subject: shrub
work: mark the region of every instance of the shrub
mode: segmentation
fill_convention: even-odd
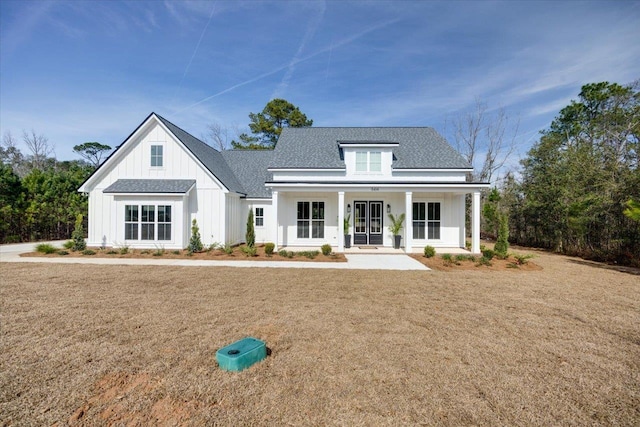
[[[156,246],[156,249],[154,253],[153,252],[153,256],[163,256],[165,252],[165,250],[163,246],[162,245],[160,246]]]
[[[68,250],[72,249],[74,245],[74,241],[72,240],[68,240],[63,244],[63,248]]]
[[[90,249],[86,249],[82,251],[82,254],[85,255],[89,256],[91,255],[95,255],[96,253],[96,252]]]
[[[483,266],[481,265],[487,266],[491,266],[492,264],[490,260],[492,259],[485,256],[484,256],[482,257],[481,257],[476,265],[477,266]]]
[[[247,245],[248,246],[243,246],[241,247],[241,251],[248,257],[253,257],[257,256],[257,250],[255,247],[251,247]]]
[[[431,258],[435,256],[436,252],[435,248],[429,245],[428,245],[424,247],[424,257],[429,258]]]
[[[288,251],[283,249],[278,252],[278,253],[281,257],[288,258],[292,258],[294,257],[294,253],[292,251]]]
[[[124,255],[128,253],[129,253],[129,247],[126,245],[125,245],[120,248],[120,254]]]
[[[206,250],[208,252],[215,250],[221,247],[222,245],[218,242],[214,242],[210,244]]]
[[[195,217],[192,221],[191,234],[190,243],[189,241],[188,251],[192,253],[195,252],[201,252],[203,249],[203,245],[201,239],[201,237],[197,223],[197,219],[196,221]]]
[[[75,251],[81,251],[86,249],[86,243],[84,239],[83,218],[82,214],[78,214],[76,218],[75,227],[72,233],[72,239],[73,243],[72,248]]]
[[[176,255],[180,255],[181,252],[179,250],[175,250],[171,252],[173,253],[172,254]]]
[[[467,250],[471,250],[471,248],[472,244],[470,240],[466,240],[465,243],[465,247]]]
[[[253,209],[249,209],[247,220],[245,237],[246,245],[249,247],[253,248],[255,244],[254,218]]]
[[[111,255],[119,253],[117,251],[112,249],[112,250],[107,251],[106,254]]]
[[[499,215],[499,226],[497,238],[494,248],[495,252],[500,255],[506,257],[509,245],[508,241],[509,233],[508,222],[508,218],[506,214]]]
[[[265,254],[268,256],[274,255],[273,254],[275,248],[275,244],[273,243],[269,242],[265,244]]]
[[[443,260],[443,265],[448,266],[452,265],[453,263],[453,258],[451,254],[446,253],[441,255],[441,259]]]
[[[512,256],[516,259],[516,263],[519,265],[523,265],[527,264],[529,259],[534,257],[532,256],[534,255],[521,255],[515,254]]]
[[[316,250],[314,251],[302,251],[295,253],[291,253],[295,255],[303,256],[309,259],[314,259],[320,252]]]
[[[148,250],[143,250],[139,253],[142,254],[147,254],[152,253]]]
[[[468,255],[464,254],[459,254],[455,256],[455,260],[458,262],[467,261],[469,259]]]
[[[67,255],[70,253],[66,250],[58,250],[57,253],[59,255],[63,255],[61,256]]]
[[[489,249],[485,249],[481,251],[484,259],[485,258],[489,260],[493,259],[495,255],[495,253],[493,250]]]
[[[229,255],[233,254],[234,250],[230,243],[224,243],[226,244],[222,247],[222,251],[226,254]]]
[[[323,255],[328,256],[331,254],[332,250],[332,249],[331,245],[327,244],[325,244],[321,246],[321,250]]]
[[[50,244],[45,243],[41,243],[36,246],[36,251],[40,253],[49,254],[55,253],[58,249],[52,245]]]

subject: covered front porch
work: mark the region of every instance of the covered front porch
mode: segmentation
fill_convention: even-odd
[[[287,247],[292,250],[301,250],[306,247],[316,249],[328,242],[336,252],[353,253],[383,252],[396,253],[400,250],[405,253],[421,253],[425,245],[432,245],[439,253],[466,253],[465,198],[467,194],[472,194],[471,225],[471,253],[480,253],[480,190],[487,184],[463,183],[448,184],[426,183],[396,184],[386,183],[318,184],[272,183],[272,208],[274,213],[271,226],[276,232],[274,242],[277,248]],[[393,235],[390,230],[389,214],[396,216],[404,214],[403,228],[400,232],[402,249],[393,249]],[[351,247],[345,246],[345,234],[350,235]]]

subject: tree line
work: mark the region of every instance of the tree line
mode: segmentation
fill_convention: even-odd
[[[111,147],[95,142],[89,142],[75,146],[73,150],[86,160],[58,161],[53,154],[53,147],[44,135],[32,132],[23,132],[22,139],[30,153],[24,154],[17,148],[17,142],[10,132],[4,133],[0,154],[0,243],[14,243],[28,241],[67,239],[71,237],[78,215],[82,215],[86,224],[88,205],[87,196],[77,192],[78,188],[97,166]]]
[[[486,200],[485,211],[496,210],[508,220],[510,241],[519,245],[543,248],[559,252],[603,261],[640,266],[640,175],[638,153],[640,137],[640,82],[624,86],[615,83],[601,82],[583,85],[578,97],[559,112],[548,129],[543,130],[539,139],[520,162],[520,170],[506,175],[499,188],[495,189]],[[495,213],[492,220],[486,223],[485,233],[493,234],[496,227]]]

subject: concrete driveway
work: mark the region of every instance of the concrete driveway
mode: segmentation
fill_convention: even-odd
[[[48,243],[61,248],[64,241],[53,241],[51,242],[43,242],[0,245],[0,262],[26,262],[49,263],[83,264],[122,265],[149,265],[182,266],[212,266],[266,268],[302,268],[325,269],[394,270],[429,270],[426,266],[405,254],[344,254],[347,259],[347,263],[315,262],[265,261],[237,261],[223,260],[219,261],[207,260],[168,259],[94,258],[70,258],[58,257],[52,258],[30,257],[20,257],[19,254],[34,251],[37,244]]]

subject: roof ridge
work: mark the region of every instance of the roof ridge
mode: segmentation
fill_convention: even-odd
[[[198,138],[193,135],[189,132],[160,115],[154,112],[151,113],[155,115],[158,117],[158,118],[185,133],[196,140],[205,146],[219,153],[221,152],[217,150],[212,146],[210,145]]]

